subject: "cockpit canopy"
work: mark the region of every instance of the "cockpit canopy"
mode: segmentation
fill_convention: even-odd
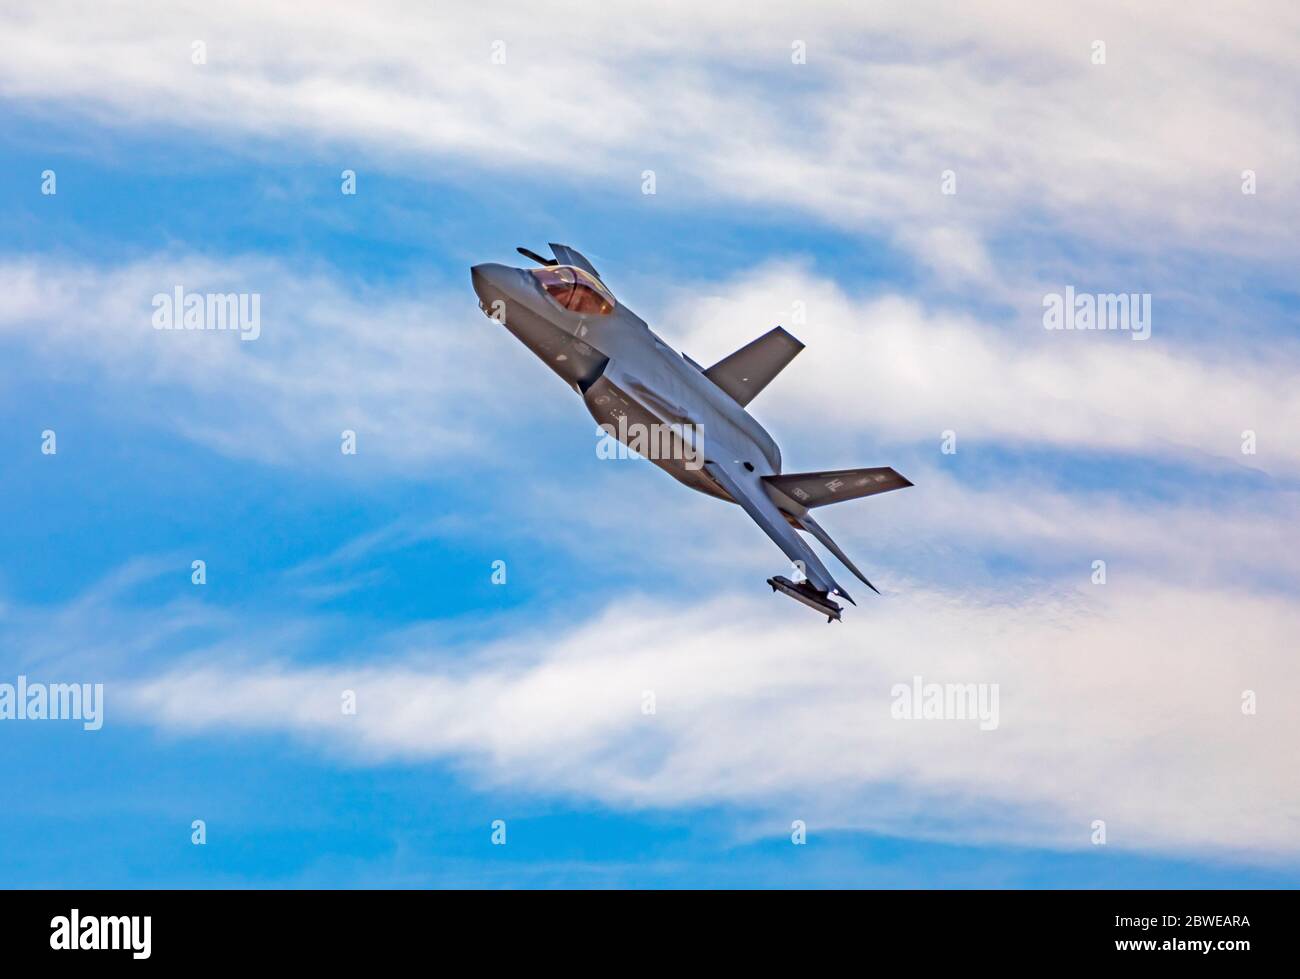
[[[572,266],[555,265],[530,270],[548,294],[558,303],[567,310],[584,315],[604,315],[612,312],[616,304],[612,295],[599,279],[582,269]]]

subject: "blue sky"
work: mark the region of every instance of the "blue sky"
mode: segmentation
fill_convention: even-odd
[[[566,33],[514,6],[445,20],[388,3],[301,23],[249,3],[213,23],[199,6],[74,18],[57,5],[0,24],[12,62],[0,68],[0,489],[0,681],[104,682],[106,724],[1,721],[0,884],[117,886],[1294,886],[1300,879],[1300,783],[1288,749],[1296,743],[1300,313],[1296,287],[1297,123],[1276,115],[1295,13],[1271,3],[1227,34],[1164,5],[1026,16],[1026,6],[996,3],[974,21],[885,11],[756,16],[674,9],[640,33],[594,13]],[[751,408],[782,444],[787,471],[892,464],[916,488],[832,508],[821,521],[880,587],[832,629],[762,584],[785,561],[740,512],[690,493],[643,462],[600,460],[582,403],[476,307],[467,266],[554,240],[585,250],[616,293],[671,344],[707,364],[781,322],[809,347]],[[152,330],[150,297],[178,286],[262,295],[261,338]],[[1080,291],[1152,293],[1152,337],[1044,331],[1042,297],[1069,284]],[[889,689],[914,677],[1000,685],[1001,726],[893,721]],[[1113,38],[1106,64],[1089,62],[1094,38]],[[355,718],[337,710],[342,689],[358,692]],[[341,430],[357,431],[357,455],[339,453]],[[807,64],[790,64],[792,38],[807,41]],[[193,819],[206,820],[208,844],[190,844]],[[791,821],[807,823],[808,845],[791,845]],[[342,170],[357,171],[357,194],[340,194]],[[190,583],[192,560],[207,561],[207,584]],[[1223,54],[1201,58],[1210,31]]]

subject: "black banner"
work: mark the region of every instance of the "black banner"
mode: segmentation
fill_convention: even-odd
[[[1297,904],[1295,891],[627,891],[613,892],[363,891],[72,891],[0,891],[0,933],[6,962],[81,969],[112,964],[136,968],[262,964],[339,966],[438,957],[470,947],[498,962],[521,956],[535,965],[544,957],[610,962],[677,958],[687,949],[712,949],[742,958],[811,949],[847,951],[860,964],[906,956],[921,964],[978,967],[1015,963],[1124,961],[1180,969],[1197,963],[1219,968],[1288,961]]]

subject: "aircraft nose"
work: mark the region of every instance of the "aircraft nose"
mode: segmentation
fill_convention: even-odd
[[[506,280],[507,274],[514,271],[506,266],[494,263],[485,263],[471,267],[471,277],[474,290],[482,302],[489,303],[497,299],[504,298],[506,291]]]

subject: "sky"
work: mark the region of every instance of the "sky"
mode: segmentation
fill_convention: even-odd
[[[1288,3],[884,4],[547,4],[355,4],[91,5],[56,2],[0,14],[0,683],[103,683],[102,728],[72,720],[0,719],[0,885],[17,886],[234,887],[1293,887],[1300,883],[1300,529],[1300,243],[1300,11]],[[764,585],[787,562],[738,509],[688,491],[643,460],[601,458],[594,424],[575,394],[477,307],[467,268],[554,241],[586,252],[614,294],[673,347],[708,365],[779,324],[808,346],[749,408],[781,444],[786,471],[893,465],[914,487],[821,510],[817,518],[878,587],[832,627]],[[154,329],[155,296],[176,290],[257,295],[260,334]],[[1045,307],[1066,292],[1149,296],[1149,330],[1046,330]],[[998,720],[898,718],[900,683],[996,689]]]

